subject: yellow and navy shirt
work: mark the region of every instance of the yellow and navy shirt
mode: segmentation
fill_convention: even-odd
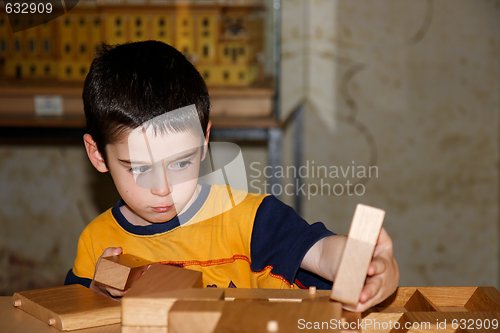
[[[333,234],[321,223],[308,224],[294,210],[271,195],[250,194],[241,192],[230,192],[230,198],[226,186],[203,185],[195,202],[182,214],[165,223],[158,223],[145,226],[136,226],[127,221],[119,209],[125,203],[121,200],[112,208],[103,213],[95,219],[85,228],[80,236],[74,265],[66,277],[66,284],[78,283],[88,287],[93,278],[96,264],[103,251],[109,247],[121,247],[124,253],[132,254],[150,261],[174,265],[203,272],[204,287],[279,288],[306,288],[311,285],[326,289],[332,288],[330,282],[299,267],[307,251],[319,240]]]

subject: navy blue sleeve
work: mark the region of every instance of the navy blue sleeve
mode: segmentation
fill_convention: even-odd
[[[328,281],[299,267],[306,253],[316,242],[325,237],[333,235],[331,231],[327,230],[323,223],[318,222],[310,225],[291,208],[273,196],[268,196],[263,200],[256,213],[251,240],[251,270],[256,271],[261,271],[267,266],[272,266],[272,273],[280,276],[287,280],[290,284],[295,283],[301,287],[306,288],[313,285],[320,289],[330,289],[332,284]]]
[[[76,276],[73,272],[71,268],[67,273],[64,284],[66,285],[75,284],[80,284],[88,288],[89,288],[92,281],[92,280],[87,278],[83,278]]]

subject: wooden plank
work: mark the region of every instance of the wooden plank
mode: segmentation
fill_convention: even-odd
[[[226,301],[177,301],[172,307],[168,315],[168,329],[169,333],[183,333],[188,332],[205,333],[209,333],[213,332],[222,314],[225,302]]]
[[[12,304],[12,296],[0,296],[0,314],[1,332],[16,333],[25,333],[29,332],[44,333],[60,333],[61,331],[52,326],[47,325],[47,323],[25,312],[15,308]],[[78,330],[78,333],[121,333],[121,324],[113,324],[111,325],[101,326]]]
[[[148,267],[152,263],[148,261],[130,254],[122,254],[113,256],[100,258],[96,270],[93,280],[99,283],[122,291],[128,289],[143,273]]]
[[[270,322],[275,322],[273,326],[277,326],[277,332],[294,332],[317,331],[340,332],[333,325],[339,325],[342,311],[340,303],[334,302],[277,302],[255,301],[235,301],[225,303],[222,315],[215,329],[214,333],[220,333],[237,332],[241,333],[268,332],[266,329]],[[317,329],[317,325],[323,326]]]
[[[217,301],[223,299],[223,290],[215,288],[209,288],[201,289],[184,289],[176,290],[143,296],[137,296],[129,297],[126,295],[122,300],[122,324],[126,326],[166,326],[168,322],[168,313],[176,301],[180,300],[203,301]]]
[[[364,205],[358,204],[352,221],[349,233],[338,270],[332,289],[331,298],[346,304],[357,305],[366,277],[368,269],[373,253],[382,225],[385,213],[383,210]]]
[[[398,322],[401,328],[406,330],[399,330],[403,332],[416,333],[441,332],[451,333],[460,332],[494,332],[499,330],[497,325],[495,330],[492,325],[496,325],[500,320],[500,312],[474,312],[476,313],[464,312],[460,313],[456,312],[406,312]],[[489,325],[489,328],[485,328],[485,325]]]
[[[0,115],[0,127],[13,127],[17,128],[21,127],[38,128],[81,128],[85,127],[85,118],[81,115],[50,116],[21,115],[10,114],[7,115]]]
[[[44,322],[61,330],[73,330],[113,324],[120,322],[120,302],[101,295],[96,293],[91,290],[80,285],[70,285],[58,287],[19,292],[14,294],[13,299],[14,306],[34,316]]]
[[[313,296],[308,289],[293,289],[289,290],[283,289],[265,289],[243,288],[226,288],[224,294],[225,301],[244,300],[259,300],[264,301],[287,302],[300,302],[307,300],[319,299],[321,297],[329,296],[330,291],[326,290],[317,290]]]
[[[382,312],[382,313],[377,312],[373,312],[363,317],[361,327],[362,325],[362,333],[387,333],[391,332],[391,323],[395,323],[400,321],[404,313],[403,312],[395,313]]]
[[[46,84],[44,81],[43,85],[30,86],[4,85],[0,85],[0,115],[34,116],[35,112],[33,99],[35,95],[52,96],[60,96],[63,100],[63,109],[64,115],[79,115],[83,116],[82,85],[71,83],[63,86],[59,84]],[[246,117],[248,118],[259,117],[270,118],[272,111],[273,90],[270,88],[262,88],[246,87],[233,89],[225,88],[214,88],[210,89],[211,103],[211,116],[224,118],[229,117]]]
[[[122,326],[121,331],[121,333],[170,333],[166,325],[162,327],[158,326]]]

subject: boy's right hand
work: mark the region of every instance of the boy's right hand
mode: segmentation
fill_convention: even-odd
[[[91,284],[90,285],[90,289],[91,289],[106,296],[117,297],[122,297],[125,293],[127,291],[122,291],[111,287],[105,286],[92,280]],[[122,248],[118,247],[109,247],[104,250],[101,256],[100,256],[96,266],[98,265],[101,258],[106,257],[123,254],[122,253]]]

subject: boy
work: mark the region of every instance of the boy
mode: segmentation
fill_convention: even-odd
[[[280,288],[314,287],[331,289],[346,237],[335,235],[327,230],[322,223],[308,224],[291,209],[272,196],[248,194],[243,191],[233,191],[228,185],[204,185],[199,176],[202,162],[209,160],[208,145],[211,125],[209,119],[209,96],[204,80],[190,62],[179,52],[170,46],[157,41],[146,41],[103,48],[94,60],[85,81],[83,92],[84,107],[87,123],[87,132],[84,136],[84,144],[90,161],[98,171],[110,173],[121,199],[115,206],[102,214],[89,224],[81,234],[74,266],[68,273],[65,284],[78,283],[94,289],[102,288],[92,282],[96,264],[101,256],[129,253],[151,261],[177,265],[203,272],[203,282],[205,287]],[[350,310],[363,311],[388,297],[397,287],[399,280],[399,270],[392,252],[392,241],[382,229],[359,304]],[[105,287],[104,291],[113,296],[122,296],[122,292]]]

